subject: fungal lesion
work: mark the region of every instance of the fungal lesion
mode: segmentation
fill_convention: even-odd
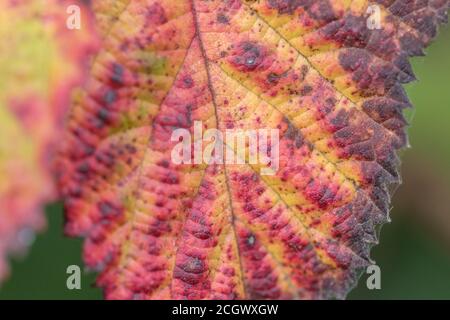
[[[217,15],[217,22],[221,24],[229,24],[230,20],[228,16],[225,14],[221,12],[220,11]]]
[[[242,71],[254,71],[258,66],[262,64],[264,60],[267,56],[267,52],[264,47],[257,43],[253,41],[243,41],[238,44],[234,54],[230,57],[230,61],[233,66]]]
[[[199,274],[205,271],[205,265],[203,261],[200,258],[196,257],[189,257],[185,263],[181,267],[184,271],[188,273]]]
[[[107,200],[103,200],[99,202],[98,201],[97,207],[102,217],[115,217],[121,215],[123,211],[123,209],[119,207],[111,201]]]
[[[119,85],[123,85],[124,69],[125,68],[121,65],[117,63],[113,63],[112,68],[112,74],[110,79],[113,84]]]
[[[277,84],[283,75],[281,73],[281,75],[274,72],[272,72],[268,74],[267,78],[267,82],[270,84]]]

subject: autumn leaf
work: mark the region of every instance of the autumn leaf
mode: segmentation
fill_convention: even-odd
[[[50,170],[56,144],[62,131],[65,114],[70,102],[70,92],[74,86],[80,84],[83,76],[82,67],[88,52],[94,48],[94,39],[87,31],[72,32],[66,28],[66,9],[69,4],[62,1],[50,0],[17,1],[3,0],[0,5],[0,102],[0,281],[8,272],[6,256],[27,246],[32,239],[34,232],[43,228],[46,223],[41,208],[50,201],[56,199],[56,191]]]
[[[97,0],[92,2],[103,47],[92,64],[90,79],[71,108],[59,164],[59,179],[67,213],[66,233],[85,237],[84,260],[89,267],[99,271],[98,285],[105,289],[106,299],[283,299],[343,298],[354,285],[362,268],[371,265],[370,248],[378,242],[377,228],[389,220],[390,192],[400,182],[397,151],[407,145],[403,109],[411,106],[402,85],[415,79],[407,58],[421,54],[436,34],[439,23],[446,21],[449,1],[380,0],[376,1],[317,0],[191,0],[127,1]],[[179,142],[171,139],[176,130],[185,129],[194,135],[198,123],[201,130],[279,130],[279,166],[274,175],[261,175],[262,164],[174,163],[173,152]],[[225,141],[227,150],[239,152],[229,141]],[[209,146],[202,144],[203,155]]]

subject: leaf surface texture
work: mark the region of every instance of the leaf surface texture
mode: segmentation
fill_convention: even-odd
[[[67,212],[66,233],[85,237],[84,258],[88,266],[101,272],[97,281],[110,299],[292,299],[341,298],[354,286],[360,270],[371,263],[369,250],[378,240],[376,227],[389,220],[390,190],[400,182],[397,151],[407,145],[403,109],[411,106],[401,84],[415,80],[408,58],[420,54],[436,34],[439,23],[446,21],[449,1],[436,1],[256,0],[201,0],[118,1],[96,0],[92,4],[103,46],[91,66],[90,79],[71,109],[59,163],[60,182]],[[204,130],[214,128],[224,132],[228,129],[279,129],[279,169],[275,175],[260,175],[260,165],[174,165],[170,155],[177,142],[170,141],[173,131],[180,127],[192,131],[199,120]],[[380,8],[382,29],[370,30],[367,26],[367,7],[375,2]]]

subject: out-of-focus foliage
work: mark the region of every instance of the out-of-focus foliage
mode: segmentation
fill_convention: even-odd
[[[53,181],[51,170],[55,149],[64,121],[64,117],[70,101],[71,89],[80,84],[82,79],[87,55],[95,44],[87,24],[83,32],[71,33],[66,26],[68,2],[52,0],[15,1],[9,0],[1,0],[0,5],[0,198],[0,281],[8,273],[7,256],[26,247],[33,238],[35,231],[46,225],[42,212],[43,206],[57,197]]]

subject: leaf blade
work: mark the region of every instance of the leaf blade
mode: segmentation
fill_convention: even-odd
[[[371,263],[369,250],[377,241],[376,226],[388,221],[390,193],[388,187],[399,183],[397,150],[406,144],[405,124],[401,111],[409,104],[400,84],[414,79],[406,57],[419,53],[434,35],[433,28],[448,9],[449,1],[433,2],[433,11],[417,6],[416,10],[429,17],[426,28],[402,16],[407,11],[382,7],[383,31],[367,32],[365,14],[369,2],[272,0],[264,1],[231,1],[179,1],[175,6],[166,1],[127,3],[105,41],[105,49],[94,67],[95,81],[88,85],[84,96],[73,108],[66,146],[63,150],[62,166],[65,170],[62,181],[69,221],[65,229],[72,235],[87,234],[84,254],[87,264],[102,271],[99,281],[108,298],[271,298],[342,298],[354,284],[359,270]],[[260,176],[256,165],[176,165],[170,161],[174,142],[169,137],[176,128],[194,129],[196,121],[202,121],[202,129],[280,129],[280,169],[275,176]],[[135,101],[145,101],[143,108]]]

